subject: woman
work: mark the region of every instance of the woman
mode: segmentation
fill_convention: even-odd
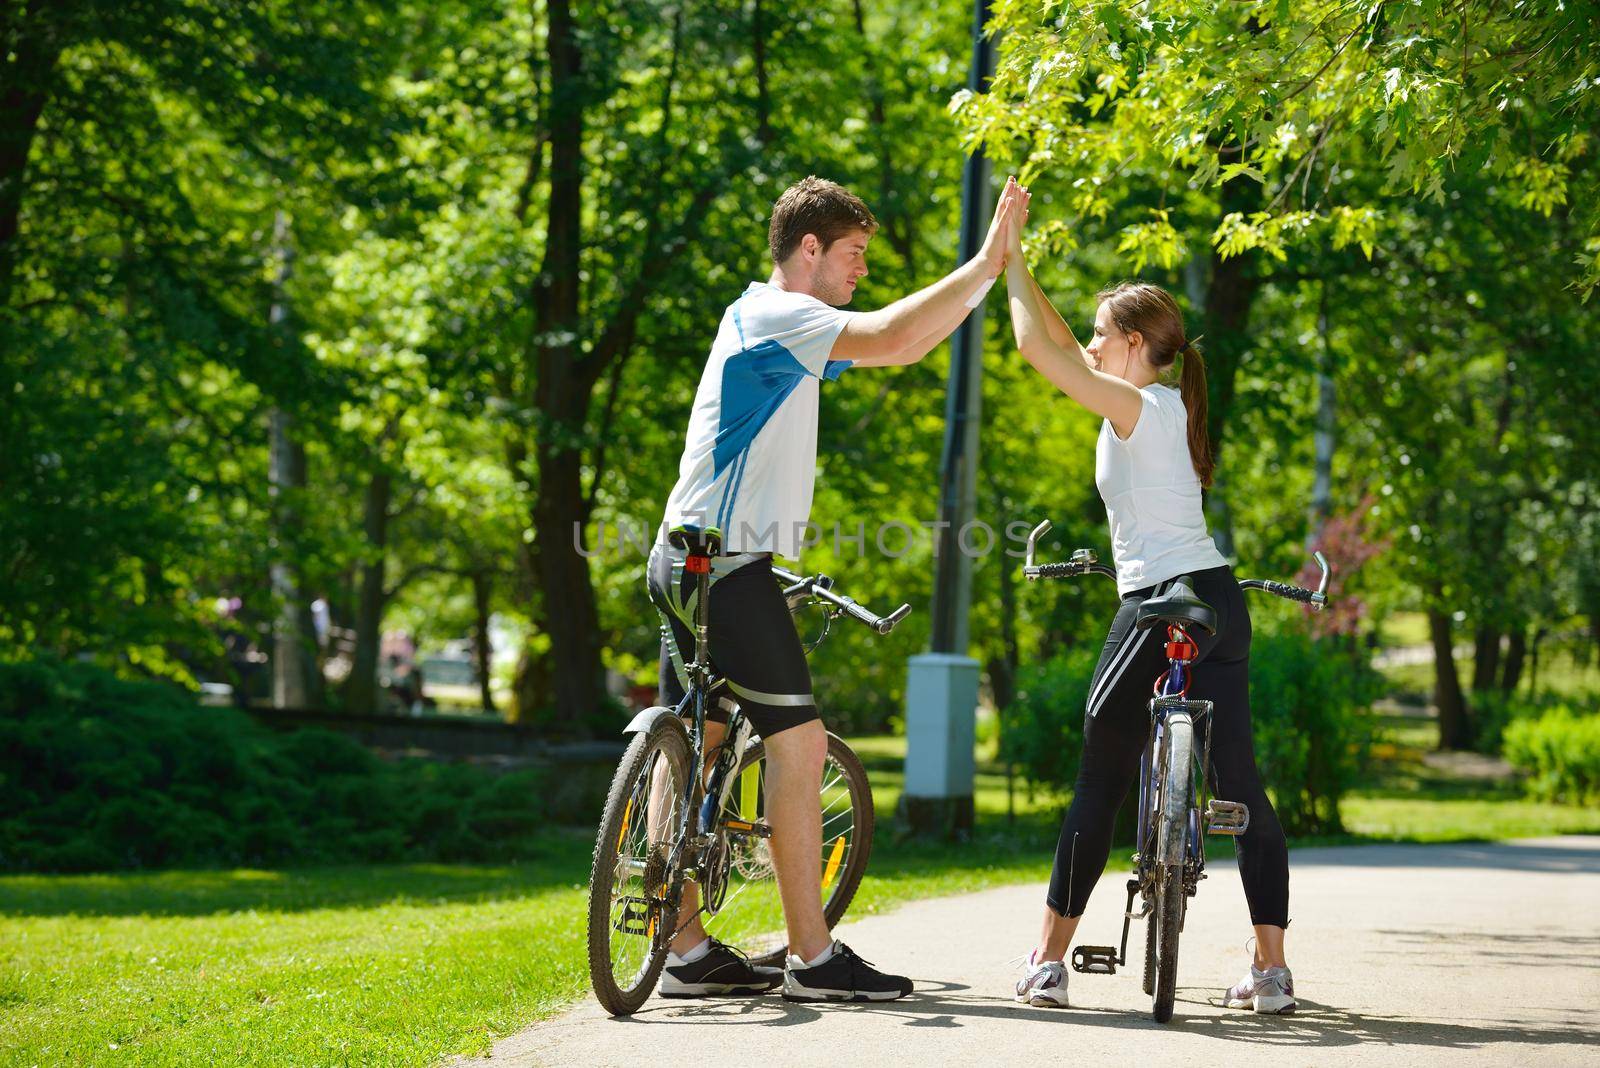
[[[1079,776],[1058,844],[1040,941],[1030,953],[1015,991],[1016,1001],[1039,1006],[1067,1005],[1065,954],[1088,899],[1107,862],[1115,814],[1135,781],[1149,729],[1148,702],[1154,681],[1167,666],[1161,641],[1132,627],[1139,605],[1182,575],[1192,575],[1195,593],[1218,613],[1216,635],[1190,634],[1200,649],[1189,696],[1214,702],[1211,723],[1215,795],[1247,804],[1251,818],[1247,832],[1236,840],[1240,870],[1255,932],[1255,951],[1249,974],[1225,994],[1228,1006],[1283,1014],[1295,1010],[1292,979],[1283,954],[1288,902],[1287,850],[1279,821],[1261,785],[1253,756],[1247,674],[1252,624],[1239,586],[1205,530],[1200,489],[1211,484],[1213,461],[1206,430],[1206,385],[1201,354],[1187,341],[1180,311],[1170,294],[1152,284],[1124,283],[1099,294],[1093,339],[1083,348],[1030,276],[1019,240],[1029,195],[1022,189],[1022,211],[1013,212],[1005,271],[1017,347],[1034,368],[1069,397],[1104,419],[1096,448],[1096,483],[1107,509],[1121,604],[1112,621],[1089,691]],[[1181,356],[1180,389],[1160,382]]]

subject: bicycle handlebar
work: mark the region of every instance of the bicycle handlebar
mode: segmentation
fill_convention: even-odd
[[[912,612],[910,604],[904,604],[886,616],[878,616],[850,597],[834,592],[832,579],[826,575],[801,576],[774,565],[772,572],[785,586],[783,592],[786,598],[802,595],[812,596],[832,604],[838,612],[848,615],[882,635],[889,633]]]
[[[1099,564],[1093,550],[1079,549],[1073,552],[1070,562],[1035,565],[1034,560],[1037,543],[1052,527],[1050,520],[1044,520],[1033,529],[1027,540],[1026,559],[1023,571],[1025,578],[1030,580],[1073,577],[1093,573],[1115,578],[1115,571],[1107,566]],[[1261,590],[1286,599],[1309,605],[1316,610],[1321,610],[1328,602],[1326,592],[1330,575],[1330,569],[1326,557],[1318,550],[1313,555],[1322,572],[1318,589],[1314,591],[1291,584],[1259,579],[1246,579],[1238,581],[1240,588]]]

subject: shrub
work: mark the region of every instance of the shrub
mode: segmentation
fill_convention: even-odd
[[[1549,710],[1567,704],[1560,695],[1544,694],[1536,696],[1525,693],[1506,695],[1497,691],[1491,692],[1477,691],[1470,695],[1474,751],[1495,755],[1502,752],[1505,733],[1514,722],[1526,719],[1536,719]]]
[[[1523,784],[1529,794],[1538,799],[1578,805],[1600,802],[1600,715],[1577,715],[1570,707],[1559,706],[1538,717],[1515,720],[1505,731],[1504,753],[1506,760],[1527,774]]]
[[[474,767],[412,760],[387,763],[347,737],[324,731],[270,732],[234,709],[198,707],[186,693],[163,684],[125,681],[90,665],[35,662],[0,665],[0,870],[97,870],[150,867],[437,859],[496,859],[526,854],[540,829],[553,821],[587,823],[596,817],[605,792],[601,771],[531,769],[499,775]]]
[[[1342,637],[1315,639],[1294,625],[1277,631],[1257,632],[1251,645],[1251,707],[1257,764],[1285,831],[1291,835],[1332,834],[1344,830],[1338,802],[1360,775],[1370,747],[1372,726],[1368,708],[1381,690],[1381,680],[1358,647]]]
[[[1099,650],[1082,646],[1065,650],[1041,663],[1024,665],[1018,673],[1017,696],[1012,708],[1003,713],[1000,754],[1002,759],[1016,764],[1020,772],[1035,785],[1060,792],[1069,791],[1076,779],[1083,741],[1083,726],[1089,686]]]
[[[1297,627],[1276,632],[1257,632],[1252,643],[1251,702],[1256,759],[1285,831],[1295,835],[1336,833],[1342,829],[1338,801],[1357,778],[1370,742],[1370,720],[1365,711],[1378,691],[1378,677],[1349,642],[1340,638],[1314,639]],[[1069,792],[1076,777],[1081,750],[1084,709],[1098,650],[1079,646],[1019,672],[1018,699],[1005,719],[1002,753],[1037,785]]]

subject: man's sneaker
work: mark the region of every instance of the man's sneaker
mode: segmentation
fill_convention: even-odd
[[[783,982],[782,969],[754,965],[742,953],[712,938],[709,950],[696,960],[674,964],[671,956],[662,974],[659,990],[661,996],[671,998],[686,998],[722,995],[760,994],[773,989]]]
[[[888,1001],[908,996],[914,987],[907,977],[888,975],[878,971],[842,942],[834,941],[830,956],[810,967],[796,955],[789,955],[783,982],[783,998],[792,1001]]]
[[[1067,983],[1068,979],[1064,963],[1060,961],[1035,962],[1036,950],[1030,951],[1023,966],[1023,975],[1016,983],[1015,1000],[1020,1003],[1043,1007],[1066,1007],[1068,1003]]]
[[[1249,973],[1237,984],[1225,993],[1225,1002],[1228,1008],[1249,1009],[1259,1013],[1276,1014],[1288,1014],[1295,1012],[1296,1004],[1294,997],[1292,972],[1286,967],[1273,967],[1264,971],[1258,970],[1252,966]]]

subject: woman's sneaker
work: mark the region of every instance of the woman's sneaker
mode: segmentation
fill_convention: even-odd
[[[760,994],[773,989],[783,982],[782,969],[754,965],[740,952],[714,939],[709,939],[709,950],[689,961],[671,954],[663,971],[659,989],[661,996],[671,998],[684,998],[724,995]]]
[[[789,956],[783,982],[783,998],[792,1001],[888,1001],[904,997],[913,992],[913,984],[908,978],[879,972],[843,943],[835,941],[825,959],[809,965],[793,954]]]
[[[1296,1004],[1293,994],[1293,975],[1287,967],[1273,967],[1264,971],[1258,970],[1252,966],[1248,975],[1225,994],[1225,1002],[1228,1008],[1249,1009],[1259,1013],[1276,1014],[1288,1014],[1295,1012]]]
[[[1067,983],[1068,979],[1064,963],[1060,961],[1035,962],[1037,949],[1030,951],[1023,966],[1023,975],[1016,983],[1015,1000],[1020,1003],[1043,1007],[1066,1007],[1068,1003]]]

